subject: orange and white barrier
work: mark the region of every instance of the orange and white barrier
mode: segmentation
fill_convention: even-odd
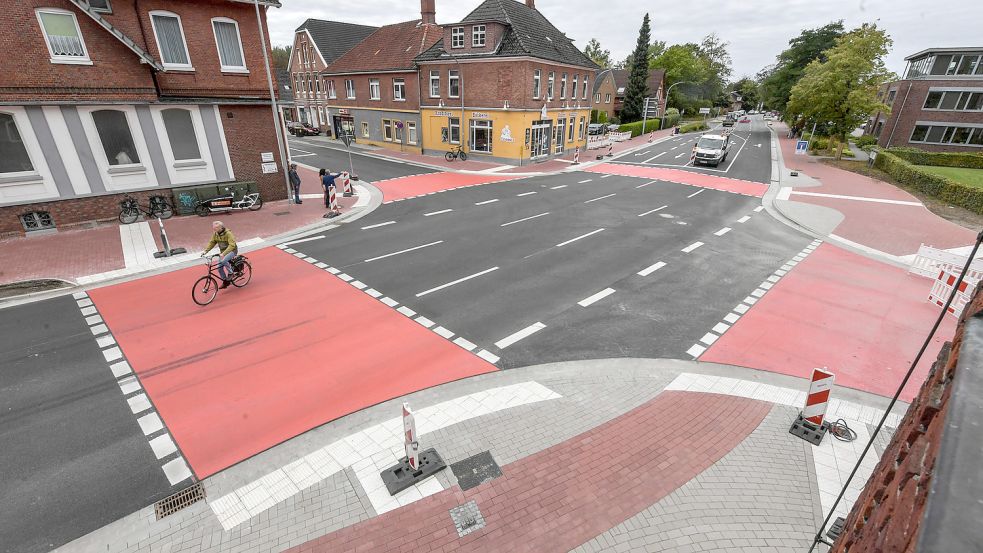
[[[579,147],[580,146],[576,147],[574,155],[573,164],[579,164],[579,158],[580,156]]]
[[[958,278],[958,273],[962,269],[946,265],[940,270],[927,299],[940,307],[944,306],[949,297]],[[953,301],[947,311],[954,316],[959,317],[966,304],[969,302],[972,292],[979,280],[972,277],[968,274],[960,284]]]
[[[613,144],[609,144],[608,149],[608,153],[607,151],[606,157],[613,157]]]
[[[834,382],[834,375],[826,371],[824,366],[824,369],[814,369],[812,376],[810,387],[802,413],[803,418],[819,427],[822,426],[826,411],[832,386]]]
[[[328,189],[328,206],[327,206],[330,211],[339,211],[339,209],[336,192],[336,187],[332,185]]]
[[[343,196],[349,197],[353,195],[353,191],[351,183],[350,174],[347,172],[342,172],[340,177],[342,182],[343,192]]]
[[[414,471],[419,468],[419,446],[415,418],[407,403],[403,403],[402,410],[402,416],[404,431],[404,448],[409,466]]]

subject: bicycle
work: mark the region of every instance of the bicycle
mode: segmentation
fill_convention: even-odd
[[[121,224],[130,224],[137,221],[141,213],[153,218],[168,219],[173,216],[173,209],[165,197],[159,195],[149,196],[149,207],[140,206],[136,199],[126,193],[124,200],[120,202],[121,210],[118,217]]]
[[[217,263],[213,262],[217,258],[221,259],[221,254],[206,255],[208,273],[196,281],[192,291],[192,297],[195,303],[201,306],[206,306],[214,300],[218,292],[220,279],[217,274]],[[235,256],[230,262],[231,270],[229,277],[233,286],[241,289],[251,281],[251,266],[245,256],[240,254]]]
[[[456,149],[452,149],[452,150],[445,153],[445,157],[446,161],[451,162],[459,158],[463,161],[467,161],[467,153],[463,149],[461,145],[457,145]]]

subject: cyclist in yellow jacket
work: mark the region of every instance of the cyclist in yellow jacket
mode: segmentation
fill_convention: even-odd
[[[214,232],[202,255],[203,257],[209,253],[213,247],[218,246],[221,256],[218,263],[217,268],[219,276],[222,280],[221,288],[227,288],[231,282],[228,278],[227,270],[231,269],[230,261],[238,254],[237,245],[233,233],[225,227],[221,221],[214,221],[212,227]]]

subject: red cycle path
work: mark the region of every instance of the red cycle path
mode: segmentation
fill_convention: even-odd
[[[645,167],[634,165],[610,163],[604,163],[587,168],[583,171],[637,177],[666,181],[758,197],[762,197],[767,189],[766,185],[750,181],[669,168],[655,167]]]
[[[496,370],[492,365],[449,342],[336,277],[277,249],[269,248],[248,254],[255,271],[252,282],[244,289],[224,289],[210,306],[198,307],[190,298],[191,285],[204,270],[193,268],[90,291],[91,296],[153,402],[198,477],[203,478],[317,426],[363,408],[431,386]]]
[[[785,276],[700,357],[700,361],[739,365],[807,378],[813,368],[826,366],[836,375],[836,384],[886,396],[892,396],[941,310],[926,300],[932,281],[829,245],[823,244]],[[900,398],[909,402],[916,394],[943,342],[953,337],[956,319],[948,314]]]
[[[670,391],[625,414],[566,441],[502,467],[503,476],[463,492],[456,486],[403,507],[286,550],[290,553],[319,553],[451,551],[534,553],[570,551],[651,506],[717,462],[756,429],[772,407],[770,403],[722,395]],[[487,525],[459,538],[448,510],[474,500]]]
[[[481,184],[518,179],[513,175],[501,175],[441,172],[408,176],[379,181],[373,184],[383,192],[385,201],[390,201],[412,197],[424,194],[477,184]]]

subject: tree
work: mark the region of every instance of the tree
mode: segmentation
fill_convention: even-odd
[[[669,46],[662,54],[651,60],[650,65],[651,69],[662,68],[665,72],[665,79],[667,88],[675,83],[686,82],[673,88],[667,101],[669,105],[679,108],[690,109],[689,102],[683,102],[683,97],[688,92],[699,91],[699,85],[706,80],[708,69],[706,62],[698,56],[698,46],[693,43]]]
[[[650,60],[656,58],[661,55],[667,50],[667,46],[665,41],[661,41],[655,40],[649,47],[648,51]]]
[[[593,38],[587,43],[584,49],[584,54],[602,68],[607,68],[611,66],[610,51],[608,50],[603,50],[598,40]]]
[[[878,111],[889,112],[889,107],[877,98],[877,90],[883,82],[896,80],[896,76],[885,68],[884,58],[893,42],[885,31],[877,28],[876,24],[865,23],[860,27],[837,39],[834,47],[825,52],[826,61],[814,60],[806,67],[802,76],[792,89],[790,99],[787,105],[787,114],[800,115],[805,119],[820,123],[827,122],[830,135],[839,137],[838,160],[842,155],[842,148],[848,134],[863,123],[871,113]]]
[[[291,49],[291,46],[287,45],[277,45],[272,47],[272,63],[275,68],[282,69],[286,69],[288,68]]]
[[[804,29],[799,36],[789,41],[789,48],[779,54],[774,65],[764,68],[758,75],[758,79],[761,84],[761,97],[765,105],[770,109],[785,111],[792,89],[801,77],[806,66],[813,60],[826,61],[824,52],[834,46],[836,39],[844,34],[843,20],[840,20],[815,29]]]
[[[648,95],[649,61],[650,29],[650,22],[648,13],[646,13],[641,26],[635,49],[631,57],[629,69],[629,77],[625,92],[625,97],[619,117],[622,124],[642,120],[644,99]]]
[[[722,41],[714,32],[705,37],[697,49],[697,55],[705,62],[707,74],[702,85],[704,98],[708,98],[717,103],[724,93],[725,84],[730,78],[732,74],[730,53],[726,50],[730,43]]]
[[[760,102],[759,91],[758,93],[759,86],[758,82],[748,77],[744,77],[729,86],[730,89],[735,91],[742,96],[744,109],[755,109]]]

